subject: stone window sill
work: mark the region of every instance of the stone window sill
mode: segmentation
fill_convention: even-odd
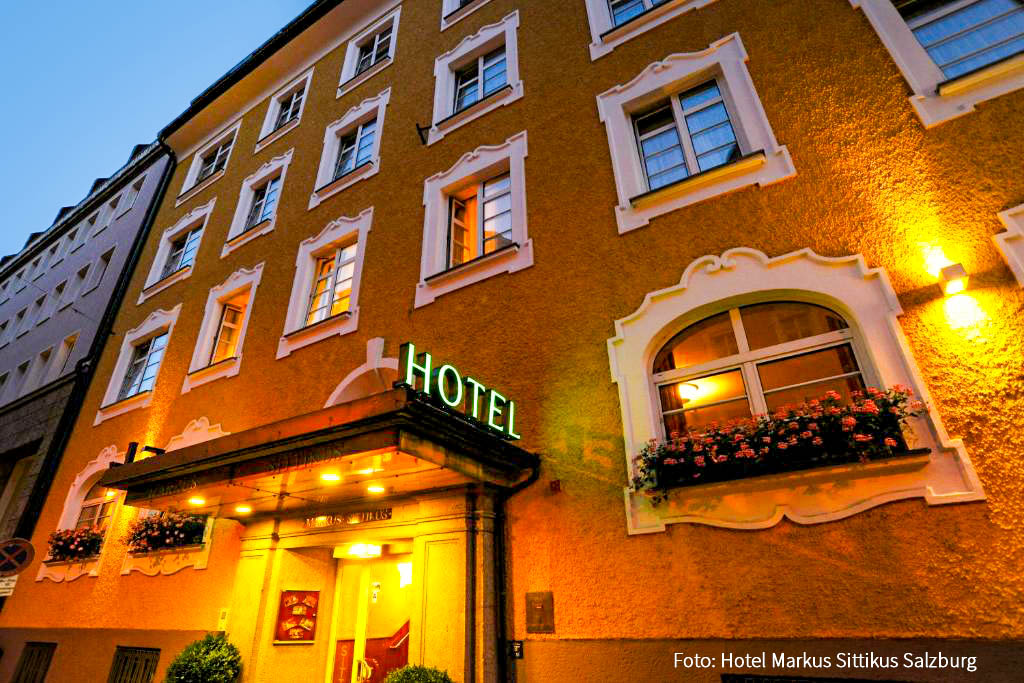
[[[356,183],[374,176],[379,170],[379,158],[375,158],[357,167],[345,174],[316,189],[311,195],[308,210],[313,209],[328,198]]]
[[[273,231],[275,227],[276,219],[276,211],[274,216],[250,227],[226,241],[222,249],[221,258],[224,258],[232,252],[257,238]]]
[[[97,577],[99,567],[100,555],[74,560],[64,560],[58,561],[44,560],[41,564],[35,580],[37,582],[48,580],[56,583],[69,582],[85,576]]]
[[[254,148],[254,154],[259,152],[298,126],[301,120],[301,116],[292,119],[275,130],[258,140]]]
[[[153,396],[152,390],[149,390],[98,408],[94,422],[94,426],[98,425],[104,421],[137,409],[146,408],[151,404]]]
[[[441,30],[443,31],[488,3],[491,0],[475,0],[472,2],[468,3],[462,7],[454,10],[442,17],[441,24]]]
[[[184,394],[197,387],[222,378],[235,376],[240,372],[241,356],[235,356],[189,372],[184,379],[181,393]]]
[[[358,308],[356,308],[330,317],[316,323],[286,332],[280,339],[276,357],[278,359],[286,357],[296,350],[333,336],[342,336],[355,331],[358,326]]]
[[[178,196],[175,201],[175,206],[177,207],[195,196],[225,175],[226,169],[221,169],[201,181],[197,182]]]
[[[634,208],[643,209],[662,204],[733,178],[757,171],[764,166],[766,159],[764,151],[758,151],[744,156],[737,160],[688,177],[666,186],[641,194],[630,199],[630,203]]]
[[[340,98],[389,66],[393,63],[393,58],[389,56],[339,85],[336,94],[336,98]]]
[[[140,296],[137,304],[141,305],[147,299],[168,288],[174,284],[187,278],[191,275],[193,268],[191,264],[175,271],[162,279],[146,287],[140,292]]]
[[[417,285],[415,304],[417,308],[431,303],[438,297],[464,287],[502,273],[511,273],[528,267],[533,264],[532,240],[527,240],[522,244],[515,243],[456,267],[445,270],[426,277]]]
[[[509,105],[523,97],[523,85],[521,80],[514,84],[509,84],[469,106],[433,124],[428,132],[427,141],[428,146],[440,141],[448,134],[468,123],[500,107]]]

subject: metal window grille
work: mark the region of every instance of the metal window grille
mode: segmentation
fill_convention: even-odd
[[[160,653],[160,649],[153,649],[118,646],[116,650],[108,680],[108,683],[152,683],[155,675]]]
[[[11,683],[43,683],[45,679],[53,657],[57,644],[44,642],[27,642],[19,658]]]

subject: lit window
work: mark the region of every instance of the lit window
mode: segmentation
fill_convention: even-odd
[[[863,389],[865,385],[853,348],[852,334],[846,321],[833,311],[816,305],[790,302],[772,302],[735,308],[690,325],[673,337],[656,356],[653,365],[654,380],[659,392],[665,435],[762,413],[770,413],[784,406],[820,397],[831,389],[849,400],[851,392]]]
[[[619,26],[631,20],[656,6],[666,2],[666,0],[609,0],[609,6],[612,14],[612,18],[614,26]]]
[[[374,143],[376,134],[376,118],[359,125],[353,132],[341,137],[338,155],[332,180],[336,180],[369,162],[373,158],[375,147]]]
[[[202,157],[196,182],[200,182],[226,167],[227,162],[232,146],[234,139],[233,135]]]
[[[455,266],[513,244],[512,232],[511,183],[510,175],[506,173],[467,189],[450,199],[449,250],[449,267]]]
[[[133,354],[123,381],[118,398],[122,400],[138,394],[152,390],[168,339],[169,333],[165,332],[134,346]]]
[[[475,59],[467,66],[456,72],[456,82],[454,111],[458,112],[504,87],[507,83],[506,62],[504,45],[496,50]]]
[[[377,33],[361,44],[359,46],[358,58],[356,68],[356,75],[360,74],[379,62],[390,56],[390,51],[392,28],[390,22],[383,30]]]
[[[233,303],[225,303],[222,308],[220,321],[210,360],[211,365],[236,356],[240,332],[244,315],[244,302],[241,306]]]
[[[293,92],[280,101],[280,106],[274,128],[276,130],[293,120],[298,118],[302,108],[302,104],[305,93],[305,83],[303,86]]]
[[[895,2],[920,44],[947,78],[951,79],[1024,51],[1024,4],[1019,0],[980,0],[966,4],[962,1],[948,0],[944,2],[918,2]]]
[[[175,239],[171,243],[169,253],[162,269],[160,279],[163,279],[180,270],[193,264],[204,227],[200,226]]]
[[[281,179],[279,175],[254,189],[251,207],[247,218],[245,230],[248,230],[272,218],[277,201]]]
[[[101,531],[106,528],[112,515],[117,495],[115,490],[106,488],[97,483],[86,493],[85,498],[81,506],[78,519],[75,528],[94,528]]]
[[[333,253],[317,259],[315,272],[310,294],[305,324],[310,325],[349,311],[357,253],[357,245],[353,243],[337,248]]]

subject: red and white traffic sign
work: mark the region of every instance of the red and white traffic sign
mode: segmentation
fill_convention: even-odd
[[[0,543],[0,577],[15,576],[28,567],[34,557],[34,549],[30,541],[20,538],[13,538]]]

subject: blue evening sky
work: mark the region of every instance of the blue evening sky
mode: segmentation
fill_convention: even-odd
[[[0,145],[4,162],[0,166],[0,184],[7,199],[0,220],[0,255],[18,252],[31,232],[47,229],[61,206],[78,204],[95,178],[109,176],[126,161],[133,145],[154,141],[157,131],[184,110],[192,99],[304,9],[313,0],[175,0],[171,2],[115,0],[96,2],[61,0],[54,2],[5,2],[5,35],[0,44],[0,80],[4,85],[5,103],[0,109]]]

